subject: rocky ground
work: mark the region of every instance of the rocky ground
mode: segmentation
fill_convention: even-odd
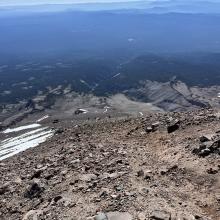
[[[71,123],[58,123],[59,131],[54,137],[38,147],[26,151],[20,154],[0,162],[0,219],[4,220],[33,219],[98,220],[127,220],[134,219],[143,220],[147,219],[168,220],[191,220],[196,219],[209,220],[220,220],[220,124],[219,113],[211,109],[203,109],[197,111],[182,113],[156,113],[142,118],[110,119],[102,119],[98,121],[88,121],[77,126]]]

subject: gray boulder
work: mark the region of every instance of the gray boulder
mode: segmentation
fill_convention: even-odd
[[[99,213],[99,214],[95,216],[95,220],[131,220],[133,219],[131,215],[129,213],[125,212],[111,212],[107,213]]]

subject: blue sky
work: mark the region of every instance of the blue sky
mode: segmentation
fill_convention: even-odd
[[[140,1],[138,0],[0,0],[0,6],[4,6],[23,5],[31,5],[48,4],[64,4],[81,3],[96,3],[103,2],[101,3],[116,2],[129,2]],[[154,0],[146,0],[146,2],[151,2]]]

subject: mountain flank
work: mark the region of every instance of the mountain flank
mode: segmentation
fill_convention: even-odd
[[[4,220],[31,219],[105,220],[156,219],[165,220],[190,219],[215,220],[220,219],[219,205],[220,199],[219,177],[220,167],[220,125],[219,112],[208,108],[194,111],[181,113],[154,113],[141,117],[126,117],[119,119],[112,119],[106,118],[94,121],[85,121],[76,125],[74,121],[57,121],[54,125],[57,130],[56,135],[38,147],[31,149],[0,162],[0,218]]]

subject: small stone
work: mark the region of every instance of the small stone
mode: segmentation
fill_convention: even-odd
[[[102,188],[99,195],[101,197],[107,197],[109,194],[109,189],[107,188]]]
[[[70,154],[72,154],[76,151],[73,149],[69,149],[67,153]],[[73,161],[70,162],[71,164],[72,162]],[[72,160],[74,161],[76,160]]]
[[[55,124],[59,122],[59,120],[58,119],[54,119],[52,123]]]
[[[5,167],[7,165],[4,163],[0,163],[0,167]]]
[[[84,190],[88,188],[86,185],[82,184],[80,184],[79,186],[78,184],[77,190]]]
[[[152,128],[158,127],[160,124],[160,122],[156,122],[152,123]]]
[[[19,186],[22,182],[22,179],[20,177],[16,177],[14,181],[14,183],[19,184]]]
[[[167,174],[169,170],[165,168],[163,169],[161,169],[160,172],[161,175],[166,175]]]
[[[2,195],[9,191],[9,184],[5,184],[2,186],[0,186],[0,195]]]
[[[119,177],[125,173],[120,172],[116,172],[114,173],[104,173],[99,176],[101,179],[115,179]]]
[[[204,157],[205,157],[211,154],[211,150],[207,148],[202,150],[198,153],[199,156]]]
[[[168,133],[172,133],[179,129],[180,125],[180,121],[176,120],[168,126],[167,125],[167,129]]]
[[[120,195],[112,194],[111,197],[113,199],[117,199],[119,196]]]
[[[149,127],[146,127],[145,130],[148,134],[149,133],[153,131],[153,129],[150,125]]]
[[[213,135],[204,135],[200,137],[200,142],[204,142],[211,141],[213,137]]]
[[[74,165],[78,163],[80,163],[80,159],[77,159],[72,161],[71,160],[70,164]]]
[[[79,178],[81,181],[90,182],[93,180],[96,180],[97,178],[98,177],[94,174],[85,174],[79,177],[81,178]]]
[[[143,170],[140,170],[137,172],[137,176],[140,177],[144,176],[144,171]]]
[[[43,211],[41,210],[31,210],[27,212],[22,219],[23,220],[36,219],[40,219],[38,218],[43,216]]]
[[[40,169],[44,167],[43,164],[38,164],[37,167],[37,169]]]
[[[125,192],[125,196],[135,196],[135,192]]]
[[[150,217],[150,219],[159,220],[170,220],[171,216],[171,214],[166,211],[162,211],[157,210],[153,211],[153,212]]]
[[[43,171],[44,170],[39,169],[38,171],[37,169],[31,177],[31,179],[38,178],[40,177]]]
[[[25,197],[31,199],[32,199],[39,196],[43,191],[44,189],[41,185],[41,184],[36,181],[37,182],[33,182],[28,188],[24,194]]]
[[[138,220],[146,220],[146,218],[144,214],[143,213],[139,213],[137,217]]]
[[[143,194],[148,194],[149,192],[149,188],[143,187],[141,190]]]
[[[210,174],[217,174],[218,173],[218,169],[216,168],[209,168],[208,170],[207,168],[207,173]]]
[[[59,128],[55,130],[55,134],[61,134],[65,131],[64,130],[63,128]]]
[[[214,143],[209,141],[204,143],[203,143],[198,147],[200,148],[197,148],[193,149],[192,153],[197,155],[201,157],[205,157],[210,155],[212,153],[211,149],[213,144]]]
[[[123,186],[117,186],[115,187],[116,191],[123,191],[124,187],[123,189]]]
[[[107,220],[132,220],[132,217],[129,213],[125,212],[110,212],[108,213],[107,214]]]
[[[119,177],[121,175],[118,173],[112,173],[107,176],[111,179],[115,179]]]
[[[98,198],[93,199],[96,201],[94,202],[101,202],[101,200],[102,199]]]
[[[68,172],[68,170],[63,170],[62,172],[61,170],[61,175],[65,176]]]
[[[194,217],[194,219],[200,219],[201,220],[203,218],[199,215],[195,215],[191,217]]]
[[[215,197],[218,202],[220,202],[220,193],[216,193],[218,194],[215,194]]]
[[[143,177],[145,179],[150,179],[151,177],[151,175],[149,175],[153,172],[150,170],[140,170],[137,172],[137,176],[139,177]]]
[[[62,199],[62,196],[58,195],[60,196],[56,196],[54,199],[54,201],[55,203]]]
[[[160,122],[156,122],[151,125],[152,129],[152,131],[156,131],[158,128],[160,124]]]
[[[196,219],[193,215],[189,214],[181,213],[176,212],[178,213],[173,212],[172,214],[171,212],[171,218],[169,219],[174,220],[195,220]]]
[[[98,213],[95,217],[94,219],[97,220],[108,220],[108,218],[105,213]]]

